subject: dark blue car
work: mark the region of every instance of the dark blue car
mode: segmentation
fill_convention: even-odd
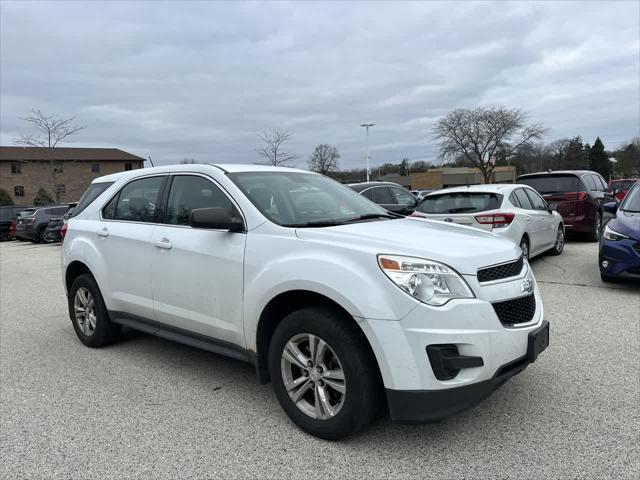
[[[600,241],[599,262],[602,281],[613,281],[617,279],[629,279],[640,281],[640,183],[636,183],[628,193],[619,206],[614,202],[603,205],[603,210],[614,215],[605,227]]]

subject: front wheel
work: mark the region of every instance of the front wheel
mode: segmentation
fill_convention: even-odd
[[[529,243],[526,237],[523,237],[520,242],[520,247],[524,258],[528,260],[529,258]]]
[[[284,411],[295,424],[303,430],[315,436],[330,440],[337,440],[357,432],[373,420],[378,412],[381,393],[377,367],[364,337],[352,320],[327,307],[307,307],[289,314],[277,327],[272,339],[269,352],[269,368],[274,391]]]

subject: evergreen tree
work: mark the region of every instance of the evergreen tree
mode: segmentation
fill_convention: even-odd
[[[14,205],[14,203],[10,195],[6,190],[2,189],[0,189],[0,206],[9,206]]]
[[[568,169],[575,170],[584,169],[587,164],[587,159],[585,155],[584,147],[580,136],[577,136],[569,141],[568,145],[565,148],[562,160],[562,169]]]
[[[598,137],[589,152],[589,168],[601,174],[604,178],[608,180],[611,174],[611,166],[603,144],[600,138]]]
[[[40,188],[37,192],[34,198],[33,203],[34,206],[39,206],[53,204],[55,203],[52,197],[47,191],[42,188]]]

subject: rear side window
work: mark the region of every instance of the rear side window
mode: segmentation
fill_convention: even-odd
[[[472,213],[493,210],[499,208],[502,202],[502,195],[492,193],[478,192],[453,192],[436,195],[430,195],[424,198],[417,210],[424,213],[439,214]]]
[[[393,204],[395,203],[392,196],[387,187],[374,187],[363,192],[362,195],[369,199],[378,204]]]
[[[529,198],[526,194],[522,188],[516,189],[513,193],[519,201],[520,207],[521,208],[525,209],[532,210],[534,209],[532,204]]]
[[[599,175],[594,175],[594,179],[596,183],[599,187],[598,189],[602,191],[607,191],[608,189],[608,187],[606,181]]]
[[[123,187],[117,196],[108,203],[103,210],[103,218],[109,219],[142,222],[153,222],[158,202],[158,196],[165,177],[151,177],[132,181]]]
[[[44,213],[55,216],[58,215],[63,215],[68,211],[68,207],[55,207],[57,208],[51,208],[47,209]]]
[[[92,183],[83,194],[75,208],[70,216],[73,217],[77,215],[85,209],[99,196],[108,188],[114,183],[112,182],[104,182],[100,183]]]
[[[598,188],[595,183],[592,175],[584,175],[582,178],[588,189],[593,191],[594,190],[598,190]]]
[[[173,178],[169,195],[166,215],[164,223],[176,225],[188,225],[192,209],[215,207],[219,207],[228,209],[232,209],[233,205],[224,193],[215,185],[210,181],[202,177],[196,176],[186,176],[178,175]]]
[[[533,188],[539,193],[543,195],[552,194],[562,194],[572,192],[584,191],[585,189],[583,184],[577,176],[569,174],[548,174],[550,175],[526,177],[517,179],[517,183],[525,184]]]
[[[534,191],[530,189],[523,189],[526,193],[530,200],[534,210],[546,210],[547,208],[546,204],[542,197],[541,197]]]

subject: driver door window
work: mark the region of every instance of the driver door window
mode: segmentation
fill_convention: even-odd
[[[213,207],[219,207],[229,209],[233,209],[233,204],[221,190],[210,181],[202,177],[193,175],[175,175],[171,184],[164,223],[174,225],[189,225],[191,211],[195,209]]]

